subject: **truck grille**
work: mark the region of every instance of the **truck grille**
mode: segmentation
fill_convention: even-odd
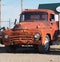
[[[32,40],[33,38],[34,37],[30,34],[26,33],[12,33],[12,34],[9,38],[10,40],[17,41],[28,40]]]

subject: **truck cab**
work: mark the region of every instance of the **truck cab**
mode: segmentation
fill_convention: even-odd
[[[22,44],[22,47],[27,45],[28,48],[31,44],[32,45],[34,46],[35,44],[38,49],[40,53],[41,49],[44,53],[45,52],[49,51],[50,47],[50,45],[53,41],[51,40],[55,40],[57,38],[58,32],[58,17],[57,13],[56,15],[54,11],[46,9],[27,9],[29,10],[25,10],[21,13],[19,22],[20,23],[16,24],[15,25],[12,29],[4,30],[2,33],[2,41],[5,46],[11,46],[20,45],[21,46]]]

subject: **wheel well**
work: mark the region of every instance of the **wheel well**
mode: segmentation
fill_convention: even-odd
[[[49,37],[51,41],[51,35],[50,34],[46,34],[49,36]]]

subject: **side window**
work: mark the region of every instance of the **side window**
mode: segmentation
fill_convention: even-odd
[[[50,16],[50,20],[52,23],[55,19],[54,14],[51,14]]]

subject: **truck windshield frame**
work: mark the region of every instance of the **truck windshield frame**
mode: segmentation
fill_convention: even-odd
[[[22,13],[20,17],[20,21],[18,22],[28,22],[41,21],[47,21],[48,19],[48,13],[46,12],[25,12],[23,13]]]

